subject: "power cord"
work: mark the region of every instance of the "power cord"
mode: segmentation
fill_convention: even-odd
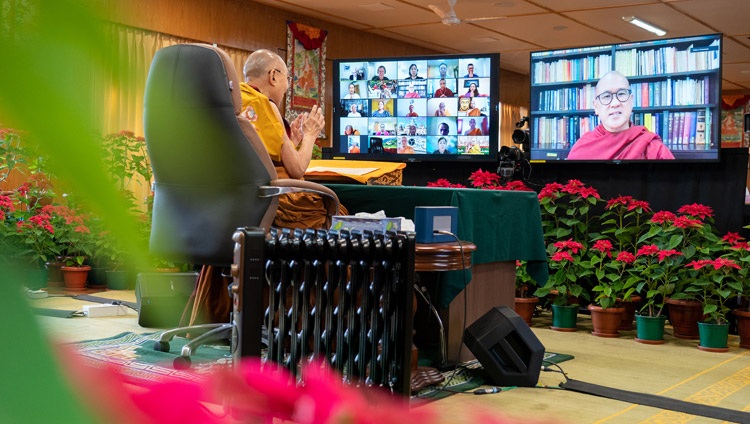
[[[569,380],[567,374],[562,368],[559,364],[549,361],[544,361],[542,362],[547,364],[548,365],[543,365],[540,369],[544,372],[557,372],[561,374],[562,374],[566,381]],[[558,368],[556,369],[551,368],[551,366],[555,368]]]
[[[463,246],[458,236],[449,231],[441,230],[435,230],[434,233],[437,234],[447,235],[453,237],[458,245],[460,250],[461,264],[462,264],[463,280],[464,285],[463,290],[463,300],[464,304],[462,329],[461,333],[462,337],[465,331],[468,318],[467,317],[468,303],[466,290],[468,286],[467,267],[465,261],[465,256]],[[458,358],[460,358],[462,353],[463,347],[463,342],[459,347]]]
[[[465,259],[463,246],[459,237],[449,231],[441,230],[434,230],[433,234],[441,234],[450,236],[455,239],[459,247],[462,266],[464,287],[463,290],[463,300],[464,304],[463,317],[463,321],[461,335],[463,335],[466,328],[468,304],[466,290],[468,285],[467,270]],[[454,393],[464,393],[454,390],[448,389],[449,384],[453,381],[458,373],[459,369],[467,369],[463,365],[457,364],[447,381],[442,384],[439,389],[427,395],[421,396],[417,395],[418,398],[428,398],[437,396],[441,392],[446,391]],[[460,344],[457,357],[460,359],[463,348],[463,343]]]

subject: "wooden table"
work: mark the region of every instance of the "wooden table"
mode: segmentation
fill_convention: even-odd
[[[544,242],[539,202],[536,193],[515,191],[436,188],[396,186],[381,186],[325,184],[335,191],[343,205],[352,213],[384,211],[387,216],[413,219],[415,206],[454,206],[459,208],[458,230],[456,234],[461,239],[470,241],[478,247],[472,254],[471,271],[424,272],[424,281],[437,280],[433,285],[438,291],[430,294],[432,302],[443,312],[448,341],[448,356],[450,360],[467,360],[473,356],[468,349],[461,349],[464,326],[470,325],[492,308],[503,305],[513,308],[515,283],[515,260],[527,260],[530,273],[539,284],[544,284],[548,277],[546,246]]]
[[[421,244],[417,243],[415,251],[415,272],[426,272],[449,271],[467,269],[471,268],[471,263],[472,252],[476,250],[476,245],[470,242],[462,241],[460,243],[452,242]]]

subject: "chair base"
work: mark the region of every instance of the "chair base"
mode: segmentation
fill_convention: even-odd
[[[232,333],[233,325],[229,323],[221,324],[205,324],[178,328],[166,331],[162,333],[158,341],[154,342],[154,351],[169,352],[170,348],[169,343],[175,336],[199,333],[200,335],[191,340],[182,347],[179,357],[174,360],[173,365],[175,369],[185,369],[190,368],[191,362],[190,357],[200,346],[212,341],[223,340],[223,339],[230,340]]]

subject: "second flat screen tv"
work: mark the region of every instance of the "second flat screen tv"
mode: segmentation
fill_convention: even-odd
[[[334,68],[332,145],[333,159],[401,161],[469,161],[484,162],[497,160],[499,125],[498,105],[499,97],[499,54],[471,54],[334,60]]]
[[[685,37],[566,49],[531,52],[530,159],[538,161],[593,162],[659,162],[665,160],[695,162],[718,161],[720,149],[721,59],[722,34],[711,34]],[[631,109],[630,125],[646,127],[650,141],[637,137],[639,143],[654,147],[652,133],[662,140],[661,154],[651,151],[644,156],[641,149],[629,148],[627,143],[605,132],[605,119],[612,119],[615,123]],[[601,77],[614,70],[624,76],[630,84],[613,83],[598,94],[595,88]]]

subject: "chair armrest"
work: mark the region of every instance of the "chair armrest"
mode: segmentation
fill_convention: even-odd
[[[262,186],[263,193],[261,197],[277,196],[284,193],[303,192],[315,193],[321,195],[326,205],[328,216],[331,217],[338,214],[339,208],[339,200],[336,194],[330,189],[320,184],[304,180],[290,179],[276,179],[271,181],[269,186]]]

